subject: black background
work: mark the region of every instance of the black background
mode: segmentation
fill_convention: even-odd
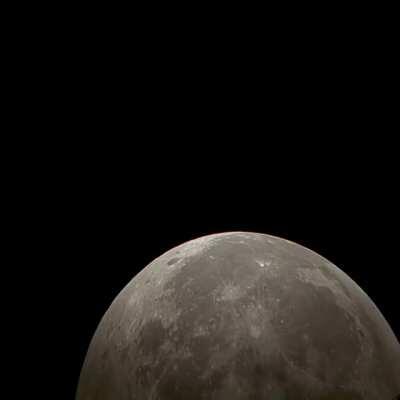
[[[4,173],[12,182],[12,189],[6,191],[16,210],[10,211],[13,227],[7,235],[18,244],[13,254],[17,284],[4,280],[4,286],[10,285],[22,301],[14,315],[23,322],[21,343],[36,350],[38,355],[17,360],[18,370],[33,376],[36,368],[39,377],[34,379],[42,392],[48,388],[52,398],[74,399],[82,364],[93,334],[104,313],[123,287],[148,263],[172,247],[199,236],[224,231],[254,231],[283,237],[308,247],[333,262],[359,284],[377,305],[399,338],[400,330],[398,307],[398,180],[398,127],[396,43],[391,43],[397,24],[388,22],[390,12],[358,6],[354,13],[333,7],[314,16],[315,6],[306,7],[304,19],[297,8],[284,6],[281,13],[236,9],[215,13],[214,6],[196,23],[197,9],[180,18],[181,6],[175,6],[171,20],[162,7],[151,4],[149,13],[131,12],[96,5],[85,12],[83,5],[64,7],[59,11],[38,8],[42,16],[36,19],[28,8],[17,10],[17,22],[6,36],[12,55],[6,59],[12,73],[4,76],[12,88],[3,106],[10,119],[15,151],[5,146],[3,152],[11,156]],[[35,305],[19,285],[22,279],[42,301]],[[30,24],[26,32],[20,27],[23,10]],[[51,352],[51,360],[44,360],[43,348]],[[20,34],[18,46],[8,39]],[[228,12],[238,11],[239,17],[231,17]]]

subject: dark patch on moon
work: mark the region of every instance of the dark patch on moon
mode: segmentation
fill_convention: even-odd
[[[400,399],[394,395],[400,392],[400,346],[388,324],[369,298],[350,278],[323,257],[295,243],[263,234],[234,232],[208,236],[185,243],[159,257],[137,275],[115,300],[103,318],[92,340],[80,377],[77,400],[295,400],[371,400]]]

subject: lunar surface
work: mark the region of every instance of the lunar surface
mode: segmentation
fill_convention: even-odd
[[[203,237],[183,244],[165,253],[142,270],[119,294],[104,316],[91,342],[82,370],[76,400],[354,400],[394,400],[400,393],[400,345],[388,324],[371,300],[347,275],[323,257],[297,244],[273,236],[243,232],[231,232]]]

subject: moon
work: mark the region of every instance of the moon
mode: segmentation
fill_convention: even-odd
[[[389,325],[372,301],[352,279],[329,261],[307,248],[281,238],[258,233],[229,232],[197,238],[172,249],[153,261],[131,280],[113,302],[101,321],[90,344],[81,373],[76,400],[320,400],[393,400],[400,394],[400,345]]]

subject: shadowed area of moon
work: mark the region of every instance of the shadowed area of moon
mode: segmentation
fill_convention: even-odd
[[[92,340],[82,369],[76,400],[307,400],[396,400],[400,391],[400,345],[384,318],[368,296],[343,272],[321,256],[301,246],[283,239],[262,234],[239,232],[232,232],[203,237],[183,244],[165,253],[142,270],[119,294],[103,318]]]

